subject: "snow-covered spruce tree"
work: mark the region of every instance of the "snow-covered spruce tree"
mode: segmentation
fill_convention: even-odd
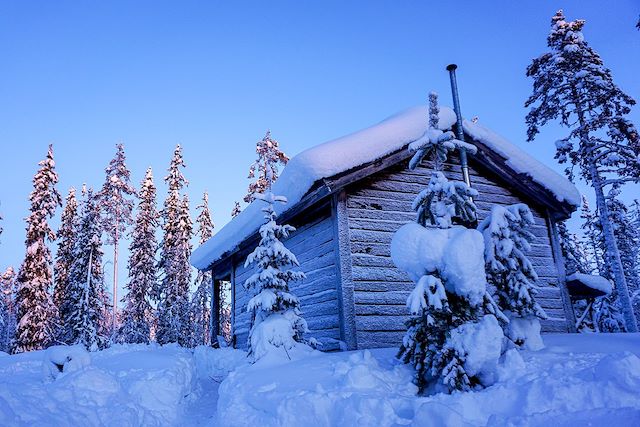
[[[573,167],[578,166],[582,178],[594,188],[598,213],[601,223],[607,263],[611,270],[628,331],[634,332],[638,330],[630,299],[629,293],[605,198],[605,188],[609,185],[621,185],[627,182],[638,182],[640,178],[640,138],[635,127],[626,117],[635,101],[615,85],[610,70],[605,67],[601,58],[586,42],[582,33],[584,21],[579,20],[567,22],[562,11],[558,11],[552,19],[552,28],[547,40],[550,51],[536,58],[527,69],[527,75],[534,79],[533,93],[524,105],[532,108],[527,116],[528,139],[533,141],[540,127],[552,120],[559,120],[560,124],[570,129],[569,135],[557,143],[557,157],[561,163],[569,162],[572,167],[567,169],[568,176],[573,178]]]
[[[580,216],[583,221],[581,225],[586,243],[587,253],[587,260],[590,274],[599,274],[606,275],[606,270],[604,267],[604,263],[602,251],[602,233],[599,221],[590,208],[588,201],[583,195],[582,197],[581,215]]]
[[[14,271],[13,267],[8,267],[0,276],[0,352],[10,352],[11,350],[16,328],[16,316],[14,299],[15,291],[15,279],[16,275]]]
[[[77,235],[73,253],[73,260],[68,280],[68,301],[64,310],[69,313],[65,323],[65,342],[72,344],[82,344],[91,351],[103,348],[107,345],[109,336],[109,322],[104,322],[103,316],[109,312],[105,308],[104,274],[102,264],[103,251],[101,237],[99,196],[94,195],[93,190],[89,189],[83,202],[79,219],[76,230]]]
[[[198,271],[195,283],[196,289],[192,296],[191,307],[191,316],[193,324],[193,346],[211,344],[217,346],[217,340],[210,342],[211,334],[210,327],[211,311],[210,304],[211,300],[212,276],[210,271]],[[208,204],[208,194],[204,192],[201,204],[196,207],[198,214],[196,221],[197,226],[196,235],[199,236],[199,244],[202,244],[212,237],[214,225],[211,216]]]
[[[241,211],[240,203],[236,201],[235,203],[234,201],[234,206],[231,213],[232,218],[235,218]]]
[[[255,199],[255,194],[259,194],[263,193],[268,189],[270,184],[269,179],[273,182],[278,178],[278,164],[286,165],[289,159],[280,149],[277,141],[271,138],[271,134],[268,130],[265,137],[256,144],[256,149],[257,159],[250,167],[248,177],[250,179],[255,179],[255,181],[249,184],[247,195],[244,197],[244,201],[249,203]]]
[[[630,210],[630,216],[629,218],[631,226],[636,230],[640,230],[640,202],[637,198],[631,205]],[[638,283],[636,288],[632,292],[632,300],[634,305],[634,309],[637,318],[640,318],[640,283]],[[640,240],[635,246],[634,250],[635,270],[635,275],[640,278]]]
[[[34,188],[29,197],[31,202],[30,213],[27,218],[26,249],[25,258],[19,270],[17,278],[18,289],[16,297],[18,326],[16,330],[13,351],[17,353],[45,348],[54,341],[56,333],[57,311],[49,292],[53,285],[52,268],[52,259],[50,251],[46,244],[47,238],[50,242],[55,239],[55,234],[47,222],[47,218],[52,218],[57,207],[61,205],[61,197],[55,187],[58,180],[58,176],[55,170],[52,145],[50,144],[46,158],[39,163],[40,168],[34,177],[33,184]]]
[[[587,250],[583,241],[576,233],[571,233],[568,229],[566,223],[563,221],[557,223],[557,226],[561,249],[563,254],[565,270],[568,275],[577,272],[579,273],[590,274],[592,270],[589,265]]]
[[[106,177],[105,182],[99,194],[100,204],[102,209],[101,216],[101,222],[107,237],[107,244],[112,245],[114,249],[113,258],[113,298],[112,328],[114,332],[117,322],[118,260],[118,245],[127,228],[133,222],[132,213],[134,205],[135,189],[130,182],[130,172],[125,163],[126,159],[123,144],[119,143],[116,147],[116,154],[105,169]]]
[[[529,208],[526,204],[516,204],[508,206],[494,205],[489,215],[479,224],[478,230],[484,234],[486,271],[488,283],[494,286],[498,305],[510,321],[505,327],[505,334],[512,342],[521,347],[534,350],[544,347],[540,335],[540,324],[538,319],[546,319],[547,315],[535,300],[537,289],[535,283],[538,278],[532,263],[527,256],[535,236],[527,229],[536,223]]]
[[[607,196],[607,203],[609,210],[611,222],[619,251],[624,274],[632,296],[635,294],[640,286],[640,278],[638,274],[638,247],[640,244],[640,231],[637,227],[633,225],[627,206],[619,199],[620,193],[618,188],[614,187]]]
[[[76,189],[70,188],[66,198],[61,220],[61,224],[57,234],[58,242],[58,249],[56,255],[54,267],[54,277],[55,285],[53,295],[53,301],[58,310],[60,323],[64,332],[64,326],[70,314],[66,311],[67,306],[65,303],[68,299],[68,279],[70,270],[73,262],[74,248],[76,240],[77,224],[77,210]]]
[[[156,339],[161,344],[176,342],[183,346],[188,346],[191,341],[191,331],[189,303],[189,287],[191,280],[191,267],[189,261],[191,250],[192,223],[189,214],[188,200],[186,196],[181,200],[180,191],[188,183],[179,169],[184,166],[181,147],[177,145],[165,181],[168,185],[169,193],[162,212],[164,236],[160,246],[161,252],[159,266],[162,275],[161,286],[154,294],[159,300],[157,312],[157,322]]]
[[[296,228],[286,224],[277,224],[274,203],[286,203],[286,198],[271,193],[272,173],[271,166],[267,164],[265,192],[253,195],[268,205],[263,208],[265,222],[259,229],[261,238],[257,248],[246,258],[245,267],[255,265],[255,271],[244,283],[245,288],[255,290],[255,294],[248,302],[247,310],[252,313],[252,324],[248,341],[249,356],[255,362],[279,348],[288,356],[291,350],[306,342],[303,336],[308,330],[306,320],[301,316],[299,299],[290,291],[290,283],[302,280],[306,277],[303,272],[291,270],[299,265],[295,255],[284,246],[282,240],[287,238]]]
[[[157,268],[155,256],[157,249],[156,230],[158,226],[159,217],[156,201],[156,189],[153,179],[152,169],[148,168],[140,188],[138,209],[132,234],[132,240],[129,247],[130,255],[128,262],[129,280],[126,287],[128,291],[122,300],[123,304],[119,334],[119,340],[128,343],[148,343],[150,339],[152,316],[152,307],[149,300],[149,292],[155,285],[157,278]]]
[[[391,255],[396,266],[407,273],[417,283],[406,303],[413,317],[407,322],[407,330],[398,354],[401,360],[412,365],[415,370],[414,383],[419,387],[419,393],[475,389],[488,384],[492,380],[487,373],[467,362],[477,356],[483,359],[483,366],[496,365],[501,352],[503,333],[494,314],[486,314],[486,279],[484,274],[483,237],[479,231],[453,225],[454,217],[468,223],[475,217],[476,207],[470,197],[478,194],[462,182],[449,182],[441,170],[441,164],[446,160],[448,152],[461,145],[474,154],[475,147],[454,139],[453,133],[439,130],[437,95],[432,93],[429,98],[429,128],[424,136],[409,146],[410,151],[415,153],[408,166],[413,169],[429,154],[432,158],[434,168],[427,188],[416,197],[412,207],[417,213],[417,223],[404,225],[394,235],[391,246]]]

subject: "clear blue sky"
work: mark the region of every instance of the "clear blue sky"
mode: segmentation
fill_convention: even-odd
[[[440,92],[442,103],[450,105],[448,77],[443,67],[452,62],[459,63],[459,82],[463,115],[473,116],[555,168],[553,141],[563,134],[551,126],[532,144],[525,143],[524,102],[532,87],[524,72],[531,59],[545,50],[550,18],[558,8],[564,8],[569,19],[586,18],[585,36],[603,57],[618,84],[633,97],[640,99],[640,32],[634,27],[640,12],[639,1],[558,1],[425,2],[413,1],[232,2],[154,1],[3,1],[0,5],[0,48],[3,60],[0,69],[0,139],[2,158],[0,169],[0,210],[5,231],[0,238],[0,267],[19,266],[24,252],[24,225],[32,177],[52,141],[60,179],[59,190],[64,196],[70,186],[100,186],[116,142],[124,142],[134,183],[138,185],[148,165],[153,167],[162,202],[166,190],[162,182],[175,143],[183,144],[192,209],[205,189],[209,191],[214,219],[218,228],[228,222],[233,203],[245,194],[247,169],[254,157],[255,143],[269,127],[289,156],[312,146],[370,125],[406,107],[424,103],[430,89]],[[640,108],[636,107],[631,118],[640,125]],[[626,198],[640,197],[636,188],[627,191]],[[124,262],[120,282],[125,282]]]

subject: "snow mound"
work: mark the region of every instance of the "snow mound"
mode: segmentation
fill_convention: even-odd
[[[465,356],[464,368],[469,376],[476,376],[482,380],[484,384],[489,384],[494,381],[501,353],[503,337],[503,331],[494,315],[485,315],[478,323],[466,323],[452,330],[445,344],[445,348],[452,348],[456,350],[458,354]]]
[[[253,359],[257,365],[262,367],[275,365],[308,356],[315,352],[311,347],[294,339],[295,333],[291,316],[297,316],[292,310],[288,310],[284,313],[273,313],[253,327],[251,337],[251,348],[253,352]]]
[[[448,229],[426,228],[416,223],[409,223],[404,225],[394,234],[391,244],[391,256],[394,263],[399,269],[406,272],[413,281],[418,282],[422,276],[436,272],[440,274],[448,291],[467,298],[473,304],[479,304],[482,300],[486,290],[486,277],[484,273],[484,242],[482,234],[478,231],[460,226],[454,226]]]
[[[528,176],[535,182],[550,191],[559,202],[566,202],[577,208],[581,203],[581,197],[579,192],[575,186],[569,180],[534,158],[501,136],[481,125],[467,120],[463,120],[463,126],[465,133],[469,135],[472,139],[481,143],[491,150],[504,158],[507,165],[517,172]]]
[[[52,346],[45,350],[42,362],[42,370],[45,381],[49,381],[54,380],[61,376],[77,371],[90,365],[91,363],[91,357],[82,344],[72,346]]]
[[[215,349],[211,347],[202,345],[195,347],[193,355],[198,378],[205,379],[209,378],[219,382],[238,367],[248,364],[247,352],[231,348],[221,348]]]
[[[508,335],[515,343],[522,343],[522,348],[527,350],[536,351],[545,347],[541,336],[541,327],[539,319],[534,316],[529,316],[525,318],[513,315],[510,313],[505,313],[509,319],[508,330]]]

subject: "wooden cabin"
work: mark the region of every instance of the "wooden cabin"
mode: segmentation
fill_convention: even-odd
[[[390,244],[393,234],[400,226],[416,219],[410,205],[417,193],[427,185],[431,170],[428,161],[411,171],[407,167],[409,159],[408,144],[423,135],[427,128],[428,109],[423,106],[407,110],[365,130],[317,146],[303,152],[291,160],[273,187],[273,193],[286,196],[290,203],[276,207],[281,220],[298,228],[284,243],[297,257],[307,279],[292,286],[292,292],[298,296],[310,330],[308,336],[317,338],[326,350],[399,346],[409,313],[404,303],[415,284],[406,275],[395,267],[390,257]],[[525,153],[519,148],[478,124],[464,120],[465,140],[478,148],[477,154],[469,157],[471,186],[479,192],[476,202],[481,221],[495,204],[527,203],[534,214],[536,223],[532,230],[536,237],[530,256],[539,277],[540,290],[537,299],[550,318],[542,322],[543,332],[570,332],[574,330],[575,318],[565,283],[565,274],[555,223],[569,217],[580,203],[579,193],[569,181]],[[214,295],[219,295],[219,288],[230,281],[231,291],[233,345],[245,348],[251,321],[245,305],[251,296],[242,285],[252,272],[244,266],[245,259],[258,243],[257,231],[263,220],[260,201],[255,201],[195,252],[192,258],[193,265],[202,270],[212,270],[214,279]],[[462,180],[461,168],[456,154],[452,153],[444,171],[449,179]],[[452,128],[457,120],[453,111],[442,106],[438,126],[444,130]],[[220,304],[217,297],[214,302],[214,313]]]

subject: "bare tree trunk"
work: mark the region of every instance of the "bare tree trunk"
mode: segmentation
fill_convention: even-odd
[[[118,220],[116,216],[115,232],[114,239],[114,259],[113,266],[114,270],[113,275],[113,304],[112,317],[112,332],[114,335],[116,331],[117,321],[117,305],[118,301],[117,296],[117,288],[118,266],[118,224]]]
[[[592,162],[590,166],[590,172],[593,185],[596,196],[596,205],[599,212],[605,246],[605,257],[608,258],[609,264],[614,280],[625,322],[627,332],[638,332],[638,329],[624,272],[612,227],[610,221],[608,207],[604,195],[600,176],[595,164]]]
[[[609,267],[613,275],[615,285],[622,310],[627,332],[638,332],[638,329],[620,257],[612,227],[610,221],[609,212],[604,195],[602,182],[594,157],[596,153],[590,151],[589,172],[596,197],[596,207],[600,217],[605,247],[603,258],[609,261]],[[573,88],[572,93],[580,130],[581,145],[585,147],[589,147],[589,131],[586,125],[585,113],[580,102],[577,90]]]

